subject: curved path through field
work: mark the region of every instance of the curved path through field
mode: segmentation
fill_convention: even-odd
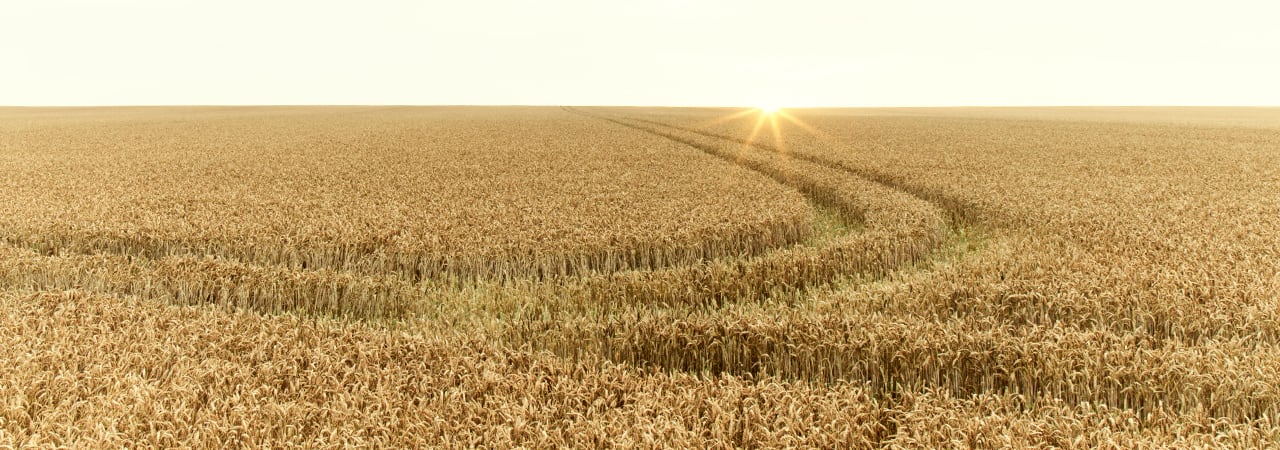
[[[699,266],[644,273],[626,273],[610,277],[611,283],[625,286],[634,285],[636,278],[658,279],[652,284],[673,285],[680,279],[686,281],[677,293],[630,292],[632,299],[650,297],[665,303],[710,301],[717,304],[737,298],[765,296],[775,288],[802,288],[826,283],[842,277],[859,276],[880,276],[906,265],[921,261],[945,242],[952,229],[947,216],[956,216],[937,204],[900,188],[827,163],[732,138],[620,115],[566,107],[569,112],[599,119],[640,131],[665,137],[767,175],[778,182],[795,188],[816,204],[835,211],[845,222],[862,224],[862,233],[849,233],[816,248],[782,250],[730,264],[725,267]]]

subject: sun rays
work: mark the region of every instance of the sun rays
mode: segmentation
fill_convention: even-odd
[[[763,104],[757,107],[743,109],[724,116],[697,124],[696,128],[706,130],[717,128],[737,122],[745,127],[746,121],[753,120],[751,127],[743,143],[743,151],[752,146],[769,149],[782,153],[788,153],[784,136],[784,128],[794,127],[820,141],[825,142],[831,141],[824,132],[805,122],[785,109],[775,104]],[[762,136],[766,131],[769,136],[766,138]]]

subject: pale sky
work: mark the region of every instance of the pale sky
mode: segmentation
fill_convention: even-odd
[[[0,0],[0,105],[271,104],[491,104],[805,106],[1038,105],[1280,105],[1280,3],[1272,1],[803,1],[771,1],[407,0],[321,1],[269,0]]]

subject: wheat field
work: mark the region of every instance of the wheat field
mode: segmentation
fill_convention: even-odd
[[[725,108],[551,107],[122,107],[118,108],[0,108],[0,367],[0,448],[208,447],[647,448],[1262,448],[1280,443],[1280,108],[931,108],[754,110]]]

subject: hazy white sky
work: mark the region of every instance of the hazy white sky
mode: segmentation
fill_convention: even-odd
[[[0,0],[0,105],[193,104],[550,104],[753,105],[768,102],[783,106],[866,105],[1203,104],[1280,106],[1280,3],[1272,1],[810,1],[700,1],[480,0],[420,1],[398,0],[331,1],[257,0]]]

